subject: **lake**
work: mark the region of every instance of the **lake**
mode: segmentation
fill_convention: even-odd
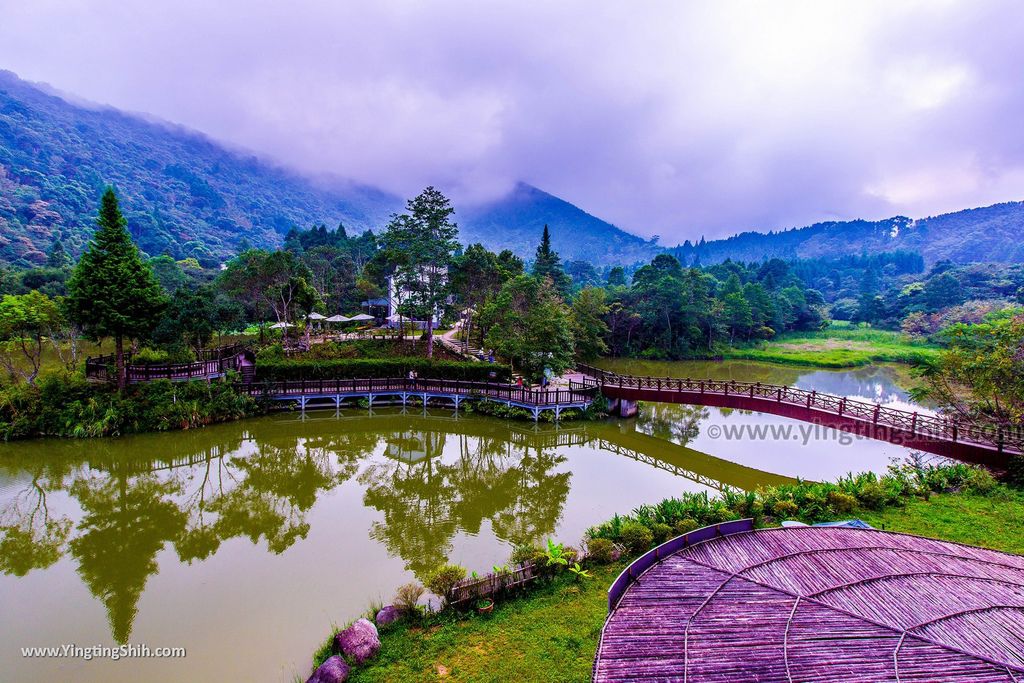
[[[311,654],[335,625],[359,615],[373,601],[387,601],[401,583],[422,578],[447,560],[482,573],[506,561],[514,545],[552,537],[576,545],[587,528],[612,516],[684,491],[714,491],[724,486],[748,488],[800,478],[832,479],[851,471],[884,471],[892,459],[908,456],[906,449],[768,415],[693,406],[645,405],[636,419],[537,426],[433,408],[291,412],[191,431],[87,441],[53,440],[0,444],[0,670],[5,681],[72,679],[79,681],[287,681],[308,675]],[[784,384],[908,408],[905,371],[885,366],[834,372],[751,363],[663,363],[615,360],[604,367],[637,374],[723,378]],[[187,648],[185,659],[38,659],[21,657],[21,646],[129,644]]]

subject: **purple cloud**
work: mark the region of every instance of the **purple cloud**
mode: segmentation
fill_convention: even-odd
[[[641,235],[661,234],[665,243],[750,229],[777,229],[822,220],[902,214],[917,216],[1024,197],[1024,91],[1018,84],[1024,65],[1024,14],[1015,0],[798,1],[750,2],[724,0],[646,4],[585,1],[492,3],[446,2],[312,3],[55,1],[8,4],[0,28],[0,67],[92,100],[186,124],[218,139],[260,152],[311,174],[337,174],[408,196],[427,184],[440,185],[465,202],[498,196],[518,180],[530,182]]]

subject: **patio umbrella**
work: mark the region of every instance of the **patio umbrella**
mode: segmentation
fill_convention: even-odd
[[[269,329],[283,329],[287,328],[294,327],[291,323],[279,322],[269,326]]]
[[[327,320],[326,316],[315,312],[308,314],[308,319],[313,320]]]
[[[374,320],[373,316],[361,313],[356,315],[348,319],[351,321],[367,321]]]
[[[348,322],[352,320],[352,319],[339,314],[328,317],[324,320],[327,322],[335,323]]]

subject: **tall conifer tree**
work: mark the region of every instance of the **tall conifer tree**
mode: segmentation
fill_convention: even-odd
[[[118,389],[125,388],[124,340],[142,337],[154,329],[166,304],[166,299],[148,264],[144,262],[127,229],[127,222],[119,209],[118,200],[113,188],[108,187],[103,195],[97,221],[98,228],[86,251],[75,268],[68,283],[68,310],[73,320],[81,325],[86,335],[96,340],[109,336],[115,339]]]
[[[549,229],[545,223],[542,235],[542,240],[536,251],[533,267],[533,275],[541,279],[550,278],[557,292],[565,299],[569,289],[570,279],[564,271],[558,253],[552,250]]]

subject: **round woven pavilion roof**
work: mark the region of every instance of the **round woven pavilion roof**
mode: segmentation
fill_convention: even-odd
[[[627,589],[605,625],[594,668],[595,681],[639,680],[800,682],[807,681],[991,681],[1024,683],[1024,557],[908,535],[861,529],[808,527],[756,530],[698,543],[659,561]]]

